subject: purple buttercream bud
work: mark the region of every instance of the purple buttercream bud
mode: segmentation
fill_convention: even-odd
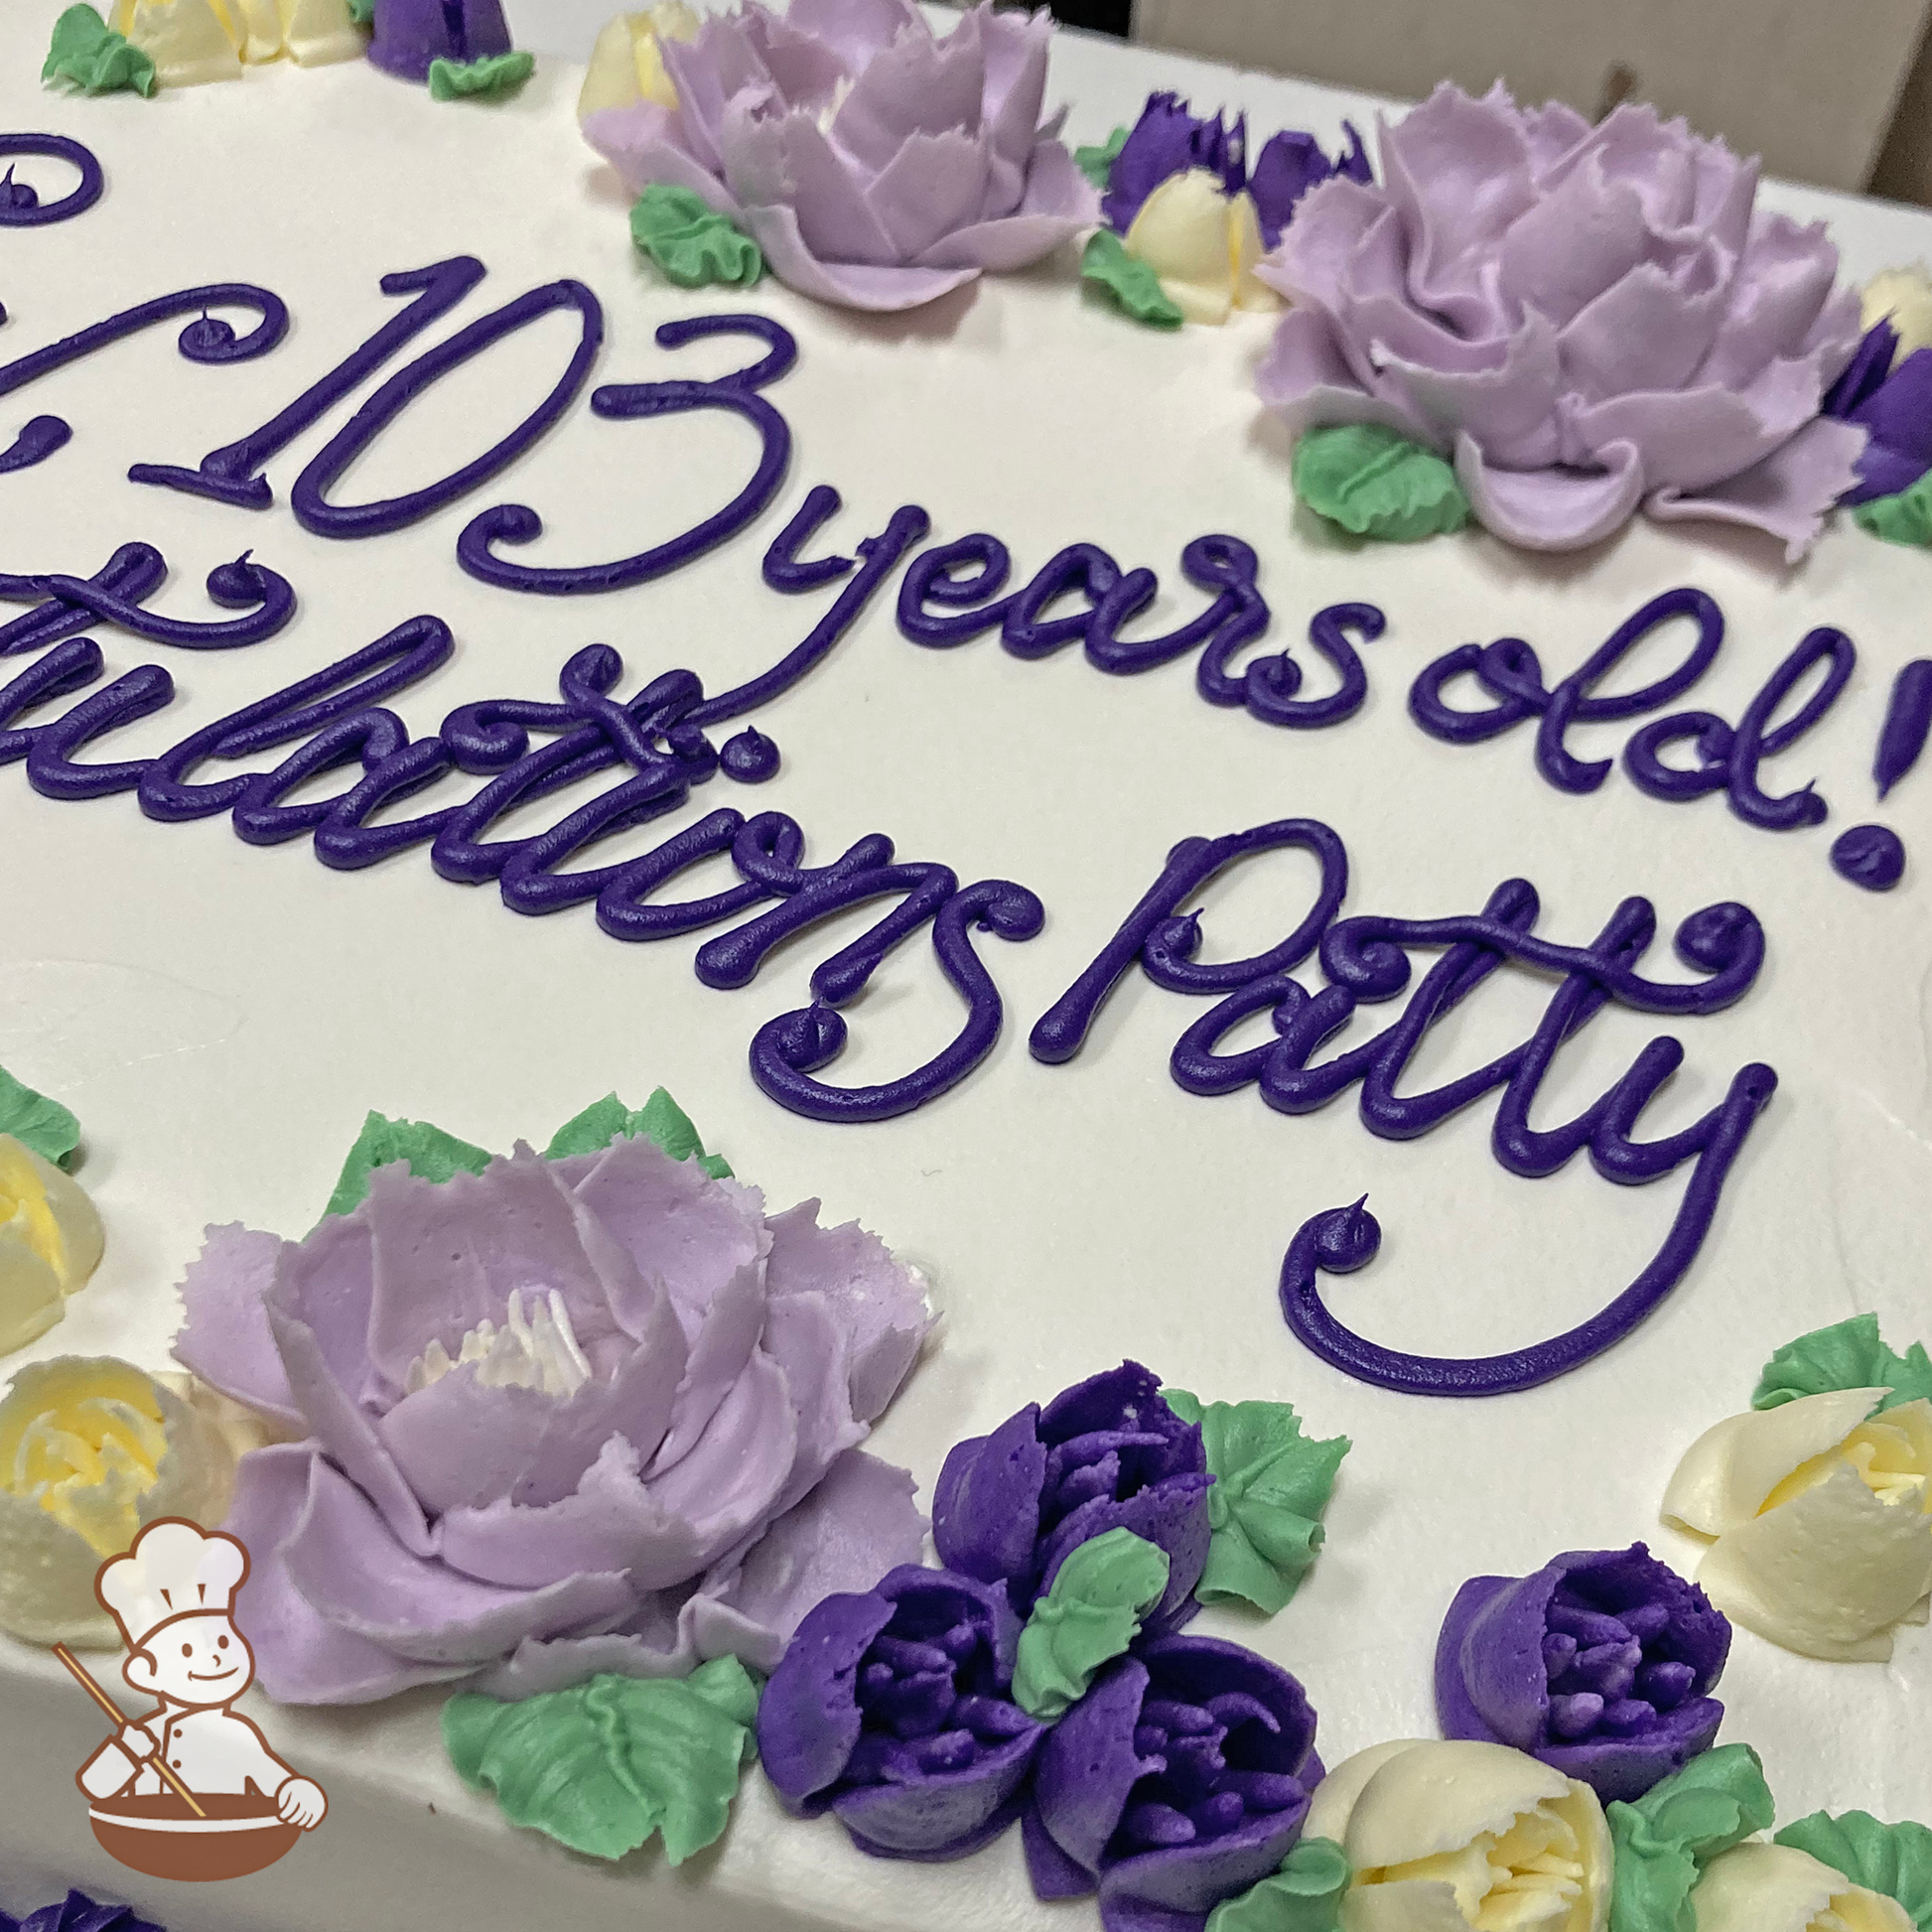
[[[1932,467],[1932,349],[1920,348],[1904,358],[1846,413],[1847,420],[1869,431],[1869,440],[1859,461],[1859,482],[1841,500],[1856,503],[1907,489]]]
[[[1445,1736],[1510,1744],[1592,1786],[1603,1800],[1634,1800],[1712,1744],[1724,1707],[1712,1696],[1727,1654],[1731,1627],[1699,1590],[1636,1544],[1626,1551],[1567,1554],[1525,1579],[1477,1578],[1462,1586],[1443,1625],[1436,1665],[1438,1713]]]
[[[1624,103],[1593,126],[1563,105],[1521,109],[1500,86],[1478,100],[1449,84],[1381,134],[1381,187],[1347,176],[1310,189],[1260,275],[1290,302],[1257,385],[1291,431],[1358,422],[1389,427],[1449,458],[1479,521],[1505,541],[1534,550],[1577,550],[1611,536],[1641,507],[1658,520],[1708,518],[1757,527],[1780,539],[1794,562],[1810,546],[1838,495],[1853,484],[1865,427],[1820,414],[1823,400],[1853,360],[1863,336],[1857,292],[1835,288],[1839,257],[1826,232],[1753,207],[1758,166],[1643,106]]]
[[[1865,332],[1853,358],[1824,399],[1820,413],[1833,418],[1848,418],[1883,384],[1891,369],[1899,339],[1890,321],[1881,319]]]
[[[951,1573],[903,1565],[867,1593],[830,1595],[806,1615],[761,1696],[757,1736],[765,1773],[787,1808],[804,1816],[834,1810],[862,1850],[884,1857],[942,1861],[975,1851],[1012,1822],[1043,1728],[1007,1698],[1020,1628],[1002,1590]]]
[[[1315,1718],[1300,1685],[1287,1672],[1237,1645],[1206,1638],[1172,1636],[1149,1640],[1108,1667],[1041,1744],[1026,1845],[1035,1890],[1042,1897],[1072,1895],[1078,1873],[1099,1890],[1102,1923],[1108,1932],[1131,1932],[1157,1923],[1171,1932],[1197,1932],[1213,1905],[1275,1870],[1300,1835],[1311,1791],[1323,1773],[1313,1748]]]
[[[374,0],[372,35],[366,56],[373,65],[409,80],[424,81],[434,59],[466,64],[510,52],[513,44],[498,0]]]
[[[1024,1617],[1076,1545],[1119,1527],[1162,1547],[1170,1559],[1169,1588],[1142,1628],[1155,1636],[1175,1628],[1194,1612],[1193,1589],[1204,1567],[1211,1534],[1205,1498],[1210,1484],[1199,1428],[1182,1422],[1160,1396],[1159,1377],[1130,1361],[1066,1390],[1043,1410],[1029,1405],[986,1437],[960,1443],[948,1455],[934,1492],[933,1537],[941,1562],[987,1584],[1005,1584],[1014,1611]]]

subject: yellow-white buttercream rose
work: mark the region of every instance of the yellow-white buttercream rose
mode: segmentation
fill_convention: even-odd
[[[213,1526],[228,1510],[236,1455],[271,1439],[266,1425],[184,1375],[151,1376],[118,1358],[64,1356],[21,1369],[0,1404],[0,1627],[33,1642],[111,1648],[119,1643],[115,1625],[94,1596],[93,1580],[101,1562],[127,1549],[145,1523],[173,1515]]]
[[[1341,1932],[1603,1932],[1609,1916],[1612,1848],[1600,1801],[1590,1788],[1508,1746],[1483,1742],[1403,1740],[1372,1747],[1337,1766],[1314,1791],[1303,1836],[1341,1843],[1353,1873],[1340,1907]]]
[[[641,11],[619,14],[608,22],[597,37],[577,105],[580,123],[590,114],[607,109],[627,107],[642,99],[671,110],[678,106],[677,92],[664,67],[658,45],[663,40],[691,41],[697,37],[702,23],[685,0],[660,0]]]
[[[1884,270],[1865,285],[1863,294],[1863,327],[1868,330],[1880,321],[1888,321],[1898,336],[1898,360],[1920,348],[1932,347],[1932,275],[1924,263]]]
[[[261,64],[289,55],[299,66],[321,66],[361,56],[367,37],[349,12],[347,0],[116,0],[108,23],[154,59],[158,78],[164,86],[191,85],[240,77],[242,63]]]
[[[1912,1918],[1895,1899],[1858,1885],[1832,1867],[1796,1848],[1747,1841],[1720,1855],[1707,1865],[1691,1898],[1697,1932],[1916,1932]]]
[[[0,1353],[11,1352],[38,1337],[62,1318],[66,1298],[83,1287],[100,1260],[104,1238],[99,1218],[86,1194],[68,1174],[11,1135],[0,1134]]]
[[[1923,1619],[1932,1581],[1932,1403],[1922,1399],[1873,1414],[1886,1389],[1832,1391],[1726,1419],[1702,1436],[1681,1461],[1664,1498],[1664,1520],[1712,1541],[1696,1579],[1716,1606],[1734,1621],[1795,1652],[1836,1661],[1883,1661],[1892,1655],[1894,1625]]]
[[[1149,195],[1124,237],[1125,252],[1155,270],[1165,294],[1190,322],[1224,324],[1234,309],[1276,310],[1282,299],[1253,273],[1265,250],[1254,201],[1245,190],[1229,198],[1215,173],[1195,168],[1167,178]]]

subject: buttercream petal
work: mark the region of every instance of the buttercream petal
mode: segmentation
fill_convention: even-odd
[[[762,1345],[783,1373],[797,1430],[791,1470],[770,1507],[779,1514],[799,1502],[839,1456],[865,1440],[870,1430],[853,1416],[850,1400],[845,1332],[824,1298],[806,1293],[771,1303]]]
[[[408,1662],[469,1669],[497,1659],[528,1637],[550,1636],[617,1619],[632,1606],[634,1597],[621,1575],[587,1572],[541,1588],[507,1588],[479,1582],[434,1559],[415,1555],[389,1534],[381,1517],[354,1485],[319,1457],[313,1461],[308,1505],[283,1546],[283,1560],[293,1587],[325,1621]]]
[[[1786,562],[1798,562],[1816,538],[1830,509],[1855,483],[1866,434],[1861,426],[1819,418],[1811,422],[1775,452],[1746,472],[1691,493],[1667,486],[1645,500],[1645,513],[1660,521],[1711,519],[1760,529],[1784,542]]]
[[[1748,1411],[1716,1424],[1692,1445],[1670,1480],[1662,1505],[1663,1520],[1711,1539],[1755,1517],[1772,1490],[1798,1467],[1836,1447],[1873,1411],[1889,1391],[1877,1387],[1833,1391],[1797,1399],[1768,1410]]]
[[[764,69],[786,106],[806,109],[817,115],[829,109],[838,97],[841,84],[851,79],[852,70],[837,50],[780,15],[765,9],[744,15],[746,29],[755,41]]]
[[[908,1374],[931,1322],[922,1283],[892,1255],[881,1240],[854,1221],[823,1229],[817,1223],[818,1201],[810,1199],[768,1219],[772,1243],[765,1275],[766,1292],[774,1302],[801,1292],[824,1297],[848,1336],[850,1397],[853,1413],[862,1423],[878,1419]]]
[[[983,142],[975,135],[955,130],[930,134],[918,131],[908,136],[865,191],[867,202],[900,258],[915,256],[972,220],[981,206],[985,190],[987,157]]]
[[[1490,365],[1435,366],[1409,360],[1392,337],[1403,336],[1415,346],[1414,331],[1398,330],[1389,339],[1384,377],[1406,396],[1432,427],[1431,442],[1440,445],[1454,436],[1465,436],[1480,448],[1488,465],[1511,470],[1539,470],[1559,461],[1556,408],[1561,382],[1558,334],[1544,318],[1532,312]]]
[[[1293,306],[1278,326],[1268,351],[1257,373],[1257,392],[1293,431],[1333,424],[1374,423],[1416,441],[1432,446],[1439,433],[1399,396],[1363,389],[1356,381],[1331,321],[1311,311]],[[1256,272],[1280,290],[1282,282],[1265,261]]]
[[[977,279],[981,271],[977,266],[945,268],[918,266],[877,266],[845,261],[822,261],[805,245],[794,210],[787,207],[747,207],[743,221],[759,246],[772,273],[796,292],[839,306],[875,313],[897,313],[925,305]]]
[[[286,1566],[286,1544],[308,1515],[314,1483],[328,1467],[308,1445],[288,1445],[253,1450],[238,1464],[233,1497],[222,1527],[243,1542],[250,1552],[250,1577],[236,1603],[236,1622],[254,1653],[259,1685],[275,1701],[294,1704],[356,1704],[380,1701],[417,1686],[466,1676],[468,1665],[414,1663],[323,1617],[296,1587]]]
[[[277,1258],[283,1245],[280,1237],[231,1224],[207,1227],[200,1255],[188,1265],[180,1286],[186,1318],[172,1348],[175,1358],[212,1388],[290,1428],[305,1428],[275,1344],[263,1298],[274,1279]]]
[[[675,144],[687,150],[699,165],[714,175],[723,176],[723,127],[729,96],[722,77],[730,61],[726,50],[743,38],[743,24],[730,14],[710,14],[705,18],[696,41],[686,42],[671,38],[658,41],[658,54],[678,98]]]
[[[1040,1752],[1035,1790],[1041,1824],[1066,1858],[1095,1877],[1134,1784],[1155,1766],[1136,1751],[1133,1739],[1150,1680],[1146,1665],[1130,1655],[1105,1668],[1082,1698],[1049,1732]]]
[[[1842,1464],[1815,1486],[1723,1534],[1704,1557],[1697,1580],[1715,1604],[1734,1621],[1799,1654],[1841,1661],[1883,1661],[1892,1654],[1891,1626],[1907,1615],[1932,1587],[1932,1522],[1912,1503],[1887,1504],[1874,1495],[1851,1464]]]
[[[914,137],[962,136],[977,155],[985,79],[978,16],[969,12],[943,41],[926,33],[904,32],[895,43],[878,51],[858,73],[827,130],[832,144],[868,175],[884,174]],[[976,207],[982,182],[976,165],[971,200]]]
[[[1598,452],[1607,467],[1595,474],[1553,468],[1524,472],[1490,468],[1472,438],[1458,438],[1455,454],[1456,475],[1478,520],[1493,533],[1521,547],[1543,551],[1570,551],[1600,541],[1622,526],[1643,496],[1644,481],[1639,454],[1630,444],[1612,444]]]
[[[792,26],[830,45],[855,73],[872,58],[903,36],[930,38],[930,28],[910,0],[791,0],[787,16]]]
[[[715,211],[736,219],[739,205],[716,174],[690,152],[680,136],[682,116],[679,110],[667,110],[653,102],[640,100],[629,105],[599,109],[586,117],[581,128],[586,141],[614,167],[633,197],[657,182],[681,187],[699,196]]]
[[[1795,1847],[1747,1842],[1719,1855],[1706,1866],[1690,1900],[1698,1932],[1804,1932],[1833,1912],[1831,1924],[1846,1926],[1848,1932],[1910,1932],[1915,1921],[1896,1900],[1855,1884],[1842,1873]]]
[[[1365,1748],[1329,1770],[1314,1789],[1304,1833],[1339,1844],[1344,1843],[1349,1820],[1364,1788],[1382,1766],[1426,1740],[1396,1739]]]
[[[1801,355],[1833,293],[1839,258],[1822,222],[1805,227],[1781,214],[1761,213],[1754,220],[1737,277],[1734,294],[1701,379],[1730,385],[1746,382],[1773,359]],[[1854,309],[1850,328],[1855,340],[1859,332]],[[1845,301],[1856,305],[1857,295],[1848,289]]]
[[[681,1460],[700,1440],[710,1420],[742,1374],[764,1329],[767,1297],[764,1264],[753,1261],[736,1269],[717,1294],[694,1335],[683,1375],[676,1388],[669,1429],[654,1453],[658,1465],[667,1467]]]
[[[1520,1751],[1487,1742],[1450,1740],[1392,1752],[1358,1788],[1348,1821],[1344,1847],[1355,1869],[1403,1864],[1458,1851],[1482,1834],[1504,1835],[1518,1815],[1572,1795],[1572,1779]]]
[[[727,105],[724,136],[726,184],[751,215],[768,207],[785,207],[794,215],[800,240],[813,257],[828,263],[888,266],[899,259],[891,237],[866,201],[867,175],[842,157],[809,113],[761,113],[743,97]]]
[[[1697,250],[1673,275],[1644,262],[1582,307],[1561,332],[1558,343],[1567,388],[1586,402],[1622,396],[1626,391],[1679,391],[1700,370],[1721,324],[1729,292],[1725,268],[1715,248]]]
[[[533,1388],[483,1385],[476,1365],[465,1363],[424,1388],[408,1394],[376,1419],[375,1430],[405,1481],[431,1517],[462,1506],[474,1507],[507,1495],[530,1460],[549,1427],[556,1400]]]
[[[1093,222],[1096,196],[1061,143],[1042,141],[1036,149],[1019,210],[1003,217],[970,223],[940,238],[919,255],[920,266],[952,271],[1009,273],[1034,265]]]
[[[680,1616],[673,1624],[666,1644],[653,1643],[648,1637],[621,1631],[592,1636],[523,1640],[506,1660],[478,1678],[475,1688],[508,1703],[573,1687],[595,1676],[610,1674],[644,1679],[688,1676],[704,1659],[699,1653],[691,1617]]]
[[[1518,313],[1530,308],[1560,328],[1643,262],[1648,236],[1640,199],[1627,184],[1606,182],[1599,162],[1574,171],[1512,222],[1500,239],[1498,288]]]
[[[984,6],[978,15],[985,68],[984,124],[990,150],[986,201],[979,213],[985,219],[1014,212],[1026,188],[1044,100],[1052,27],[1050,15],[995,11]]]

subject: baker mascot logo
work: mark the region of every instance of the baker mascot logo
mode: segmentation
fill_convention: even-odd
[[[321,1787],[276,1756],[253,1722],[230,1708],[254,1679],[253,1654],[233,1619],[234,1598],[249,1574],[249,1557],[240,1540],[179,1518],[162,1518],[145,1526],[126,1554],[103,1563],[95,1579],[95,1593],[119,1626],[128,1651],[122,1677],[138,1694],[158,1700],[154,1709],[129,1722],[69,1656],[64,1659],[88,1685],[119,1727],[76,1772],[96,1836],[116,1860],[153,1875],[200,1880],[237,1876],[269,1865],[325,1817],[328,1802]]]

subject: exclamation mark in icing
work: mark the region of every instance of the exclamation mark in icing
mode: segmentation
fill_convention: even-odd
[[[1914,659],[1902,667],[1894,682],[1874,755],[1873,777],[1880,801],[1915,766],[1932,732],[1932,659]],[[1897,885],[1905,870],[1906,852],[1898,835],[1887,827],[1870,823],[1849,829],[1832,845],[1830,857],[1833,868],[1850,881],[1869,891],[1888,891]]]

